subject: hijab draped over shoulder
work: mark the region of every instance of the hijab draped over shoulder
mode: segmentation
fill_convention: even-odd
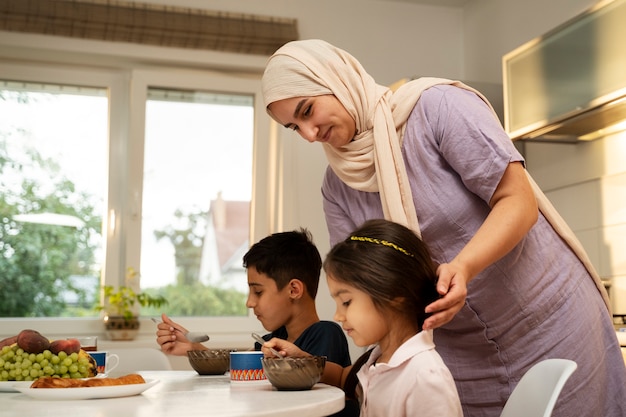
[[[419,225],[408,178],[401,151],[404,126],[423,90],[438,84],[451,84],[474,92],[493,110],[487,99],[479,92],[458,81],[426,77],[404,83],[393,93],[390,88],[378,84],[352,55],[322,40],[311,39],[289,42],[277,50],[269,59],[262,80],[262,89],[265,106],[279,100],[297,97],[308,97],[331,94],[335,96],[355,121],[357,133],[352,142],[340,148],[324,143],[323,147],[330,165],[337,176],[347,185],[356,190],[379,193],[385,218],[409,227],[421,236]],[[579,241],[529,175],[541,211],[555,229],[576,253],[594,278],[608,306],[608,297],[601,281]]]
[[[401,144],[403,128],[422,91],[432,85],[444,83],[471,89],[460,82],[435,78],[423,78],[406,83],[394,93],[387,87],[377,84],[352,55],[322,40],[305,40],[286,43],[269,59],[263,78],[263,94],[266,107],[272,102],[288,98],[334,94],[355,121],[357,134],[352,142],[340,148],[335,148],[327,144],[323,144],[331,168],[344,183],[357,190],[380,193],[385,218],[409,227],[420,235],[419,225],[401,152]]]

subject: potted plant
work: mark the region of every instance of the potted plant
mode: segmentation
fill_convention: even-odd
[[[126,275],[126,285],[117,287],[109,285],[102,286],[103,294],[103,303],[97,305],[96,310],[104,312],[104,321],[107,337],[112,340],[133,340],[136,336],[138,332],[140,323],[138,317],[138,307],[154,307],[158,308],[167,304],[167,300],[161,296],[152,296],[146,293],[137,292],[133,287],[133,283],[137,286],[137,279],[140,275],[132,267],[128,267]]]

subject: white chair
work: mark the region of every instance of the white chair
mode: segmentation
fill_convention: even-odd
[[[166,354],[155,348],[121,348],[119,349],[108,349],[109,354],[117,354],[119,357],[119,364],[111,373],[111,375],[123,375],[140,371],[161,370],[171,370],[172,366]]]
[[[576,362],[565,359],[546,359],[534,365],[525,373],[507,401],[503,409],[500,417],[550,417],[558,397],[565,383],[577,367]]]

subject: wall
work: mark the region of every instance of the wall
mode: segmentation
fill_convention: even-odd
[[[602,277],[613,282],[610,290],[614,313],[626,314],[626,163],[626,134],[621,133],[588,143],[567,144],[526,143],[521,145],[526,157],[528,169],[541,187],[578,236]],[[502,82],[501,56],[577,15],[597,2],[590,0],[529,0],[522,2],[514,0],[473,0],[464,8],[465,76],[471,79],[493,82]]]

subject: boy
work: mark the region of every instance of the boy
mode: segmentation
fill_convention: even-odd
[[[292,342],[301,349],[313,355],[326,356],[328,361],[336,363],[344,367],[351,364],[346,336],[338,324],[330,321],[320,321],[316,309],[315,302],[322,262],[319,252],[312,241],[311,235],[305,228],[300,230],[272,234],[253,245],[243,257],[243,264],[247,271],[249,290],[246,306],[252,309],[257,318],[270,333],[262,337],[266,340],[276,337]],[[199,343],[192,343],[183,336],[187,330],[162,313],[162,322],[157,327],[157,342],[165,353],[184,356],[188,350],[203,350],[208,348]],[[255,343],[255,350],[260,350],[260,344]]]

